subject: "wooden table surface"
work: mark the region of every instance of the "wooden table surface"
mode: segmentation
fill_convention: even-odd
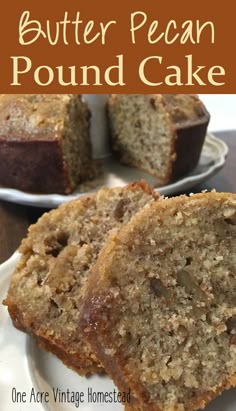
[[[18,247],[22,239],[26,234],[28,226],[37,220],[41,214],[47,210],[34,207],[23,206],[8,202],[0,201],[0,263],[9,258]],[[214,188],[218,191],[232,192],[236,192],[236,130],[233,131],[214,133],[229,145],[229,154],[224,168],[213,177],[205,182],[191,189],[192,192],[199,192],[205,189],[210,190]]]

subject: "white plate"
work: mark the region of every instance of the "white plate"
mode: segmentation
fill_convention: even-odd
[[[94,376],[89,378],[81,377],[74,372],[65,367],[55,356],[39,349],[32,339],[22,332],[13,327],[6,308],[0,304],[0,409],[6,411],[74,411],[77,409],[80,411],[122,411],[123,407],[119,404],[112,403],[108,404],[103,404],[96,402],[92,404],[87,402],[88,394],[88,388],[94,392],[112,392],[115,388],[111,380],[107,377]],[[206,411],[236,411],[236,388],[225,392],[206,407]],[[11,258],[0,266],[0,301],[2,301],[6,295],[12,273],[19,258],[19,253],[16,252]],[[69,389],[69,393],[76,392],[84,393],[84,402],[77,407],[75,403],[54,401],[53,396],[53,390],[58,389],[65,393]],[[40,403],[30,402],[30,396],[32,389],[35,392],[49,392],[49,403]],[[26,392],[26,403],[14,402],[14,389],[19,393]]]
[[[161,187],[157,189],[161,194],[168,195],[182,192],[183,193],[191,188],[195,185],[204,181],[217,172],[224,165],[226,157],[228,153],[228,147],[223,141],[210,134],[208,134],[205,141],[198,166],[188,175],[172,184]],[[135,180],[145,179],[153,187],[157,182],[155,178],[136,169],[124,166],[119,163],[109,156],[102,159],[104,166],[104,177],[98,180],[96,189],[102,186],[114,187],[115,186],[123,186]],[[26,193],[18,190],[0,187],[0,199],[21,204],[35,206],[53,208],[66,201],[73,199],[82,195],[83,193],[76,191],[71,195],[60,195],[56,194],[40,195]]]

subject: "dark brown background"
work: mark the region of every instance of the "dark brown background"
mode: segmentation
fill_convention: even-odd
[[[84,0],[79,1],[71,0],[61,2],[44,0],[37,2],[25,0],[18,1],[8,0],[1,9],[0,40],[0,91],[4,93],[40,93],[44,92],[71,93],[131,93],[135,92],[146,93],[152,92],[211,93],[236,93],[236,60],[234,56],[235,30],[235,6],[233,0],[229,0],[224,3],[213,0],[200,0],[196,1],[182,0],[168,2],[159,0],[130,0],[125,2],[102,0],[89,2]],[[105,68],[113,64],[117,54],[124,54],[124,78],[127,85],[123,87],[95,86],[72,86],[66,87],[60,86],[56,80],[52,85],[44,87],[35,84],[32,72],[22,77],[22,86],[10,86],[12,79],[12,61],[9,56],[29,56],[32,60],[34,69],[40,65],[48,65],[54,67],[59,65],[68,66],[96,65],[100,67],[103,74]],[[20,16],[24,10],[29,10],[32,18],[45,22],[49,18],[53,28],[53,23],[62,19],[65,11],[69,11],[69,19],[74,19],[77,10],[81,12],[81,19],[85,22],[94,18],[96,25],[101,21],[117,20],[117,25],[111,28],[106,45],[101,45],[99,41],[89,45],[83,45],[78,46],[73,43],[68,46],[61,44],[52,47],[42,36],[36,43],[24,47],[18,43],[18,28]],[[215,44],[211,44],[206,33],[202,37],[201,44],[191,44],[181,45],[177,43],[166,45],[162,41],[154,45],[147,44],[147,25],[138,33],[136,45],[132,45],[130,33],[130,13],[136,11],[143,11],[147,13],[149,25],[154,19],[159,20],[160,32],[165,27],[167,22],[174,18],[179,26],[184,21],[189,19],[194,20],[199,19],[201,24],[209,20],[214,23],[216,35]],[[166,72],[165,68],[169,65],[180,65],[185,80],[186,76],[186,60],[183,56],[193,54],[194,65],[204,65],[208,67],[215,65],[224,66],[226,73],[225,86],[183,86],[171,87],[163,85],[159,87],[151,87],[144,84],[139,80],[138,67],[143,58],[153,55],[163,56],[163,63],[157,75],[157,65],[150,65],[150,77],[154,80],[162,80]]]

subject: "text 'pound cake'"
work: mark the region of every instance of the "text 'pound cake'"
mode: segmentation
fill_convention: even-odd
[[[236,384],[236,194],[210,192],[161,200],[147,206],[135,215],[125,227],[108,240],[98,260],[92,276],[81,319],[83,327],[95,353],[121,391],[131,390],[133,407],[145,411],[192,411],[202,407],[226,388]]]
[[[43,348],[54,353],[66,364],[81,374],[101,370],[101,366],[97,361],[91,350],[89,345],[85,343],[79,323],[80,312],[89,274],[111,230],[117,229],[127,222],[141,207],[158,197],[145,182],[131,184],[125,188],[102,189],[96,194],[82,197],[76,200],[64,204],[57,209],[43,215],[36,224],[30,227],[28,236],[22,243],[20,249],[22,256],[11,281],[7,297],[4,303],[8,308],[11,317],[16,327],[34,336]]]
[[[72,192],[79,183],[88,180],[94,176],[95,168],[92,159],[91,146],[89,132],[89,120],[90,114],[87,106],[82,100],[80,95],[41,94],[37,95],[12,95],[0,94],[0,184],[4,186],[34,193],[57,193],[64,194]]]
[[[159,185],[168,183],[191,172],[198,164],[210,117],[203,104],[196,95],[170,94],[171,95],[151,94],[136,94],[126,95],[122,94],[120,95],[112,95],[109,100],[108,107],[108,111],[111,134],[111,144],[112,148],[122,163],[142,170],[158,178]]]

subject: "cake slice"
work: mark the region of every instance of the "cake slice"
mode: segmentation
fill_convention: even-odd
[[[0,184],[6,187],[15,188],[23,191],[37,193],[54,193],[67,194],[73,191],[78,184],[93,178],[96,172],[92,156],[89,128],[90,113],[86,104],[79,95],[61,94],[44,94],[36,95],[32,94],[12,95],[0,94]]]
[[[109,100],[108,107],[109,120],[111,133],[111,145],[114,152],[122,163],[142,170],[158,178],[158,185],[165,184],[185,175],[194,169],[198,163],[205,137],[210,117],[203,104],[196,95],[170,94],[171,95],[151,94],[136,94],[128,95],[123,94],[119,95],[112,95]]]
[[[108,240],[90,276],[88,291],[81,318],[81,323],[87,339],[105,368],[122,392],[131,389],[132,397],[131,407],[144,411],[192,411],[201,408],[225,389],[236,384],[236,194],[210,192],[162,200],[148,205],[134,216],[126,226]]]
[[[95,262],[101,249],[109,235],[111,230],[117,229],[128,222],[132,215],[149,202],[158,198],[158,197],[145,182],[131,184],[125,188],[102,189],[96,194],[84,197],[64,204],[57,209],[43,215],[36,224],[30,227],[28,237],[24,239],[20,247],[21,259],[13,275],[7,297],[4,302],[16,327],[34,336],[42,347],[54,353],[67,365],[81,374],[101,370],[101,366],[97,361],[91,350],[89,345],[84,342],[82,331],[79,326],[79,318],[84,294],[91,269]]]

